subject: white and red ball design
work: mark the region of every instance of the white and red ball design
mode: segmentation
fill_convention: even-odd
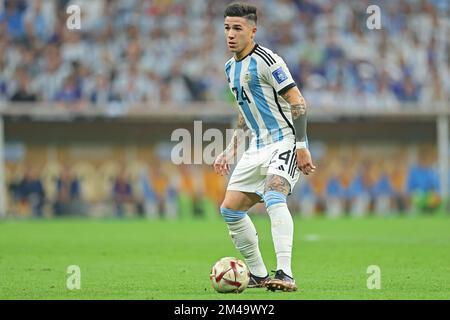
[[[244,262],[234,257],[224,257],[218,261],[214,264],[211,271],[210,278],[213,287],[217,292],[222,293],[239,293],[245,290],[249,282],[250,276],[248,268]]]

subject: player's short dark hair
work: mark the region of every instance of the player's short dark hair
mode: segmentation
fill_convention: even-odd
[[[249,4],[236,2],[227,6],[226,10],[225,8],[224,18],[229,17],[243,17],[256,23],[257,21],[257,8],[254,6]]]

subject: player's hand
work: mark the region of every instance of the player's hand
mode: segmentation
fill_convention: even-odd
[[[302,173],[306,175],[310,175],[309,174],[314,172],[316,168],[316,167],[312,162],[310,151],[308,149],[304,148],[305,149],[298,149],[296,150],[297,162],[297,166]]]
[[[215,160],[213,165],[216,173],[222,175],[228,175],[230,171],[230,166],[224,153],[221,153]]]

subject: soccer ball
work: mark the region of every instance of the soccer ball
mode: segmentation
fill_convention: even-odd
[[[249,282],[250,278],[249,270],[244,262],[236,258],[232,257],[224,257],[215,263],[212,268],[210,276],[210,279],[212,283],[212,287],[219,293],[240,293],[245,290]]]

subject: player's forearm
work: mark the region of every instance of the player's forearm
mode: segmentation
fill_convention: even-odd
[[[239,142],[239,138],[236,128],[235,130],[232,137],[232,138],[230,142],[224,151],[224,154],[228,156],[226,157],[229,158],[235,155],[236,153]]]
[[[307,119],[306,108],[298,107],[299,111],[295,111],[298,113],[297,119],[293,117],[294,120],[296,120],[297,127],[296,134],[296,140],[297,142],[306,143],[307,137]]]
[[[285,93],[284,92],[283,97],[291,106],[292,119],[295,120],[297,129],[296,132],[296,140],[301,143],[305,143],[307,138],[307,112],[306,114],[307,109],[306,102],[304,98],[297,87],[293,87]]]
[[[235,129],[231,140],[224,152],[228,155],[233,156],[237,153],[237,150],[244,140],[247,130],[249,130],[248,126],[246,125],[245,120],[241,114],[239,114],[237,125]]]

